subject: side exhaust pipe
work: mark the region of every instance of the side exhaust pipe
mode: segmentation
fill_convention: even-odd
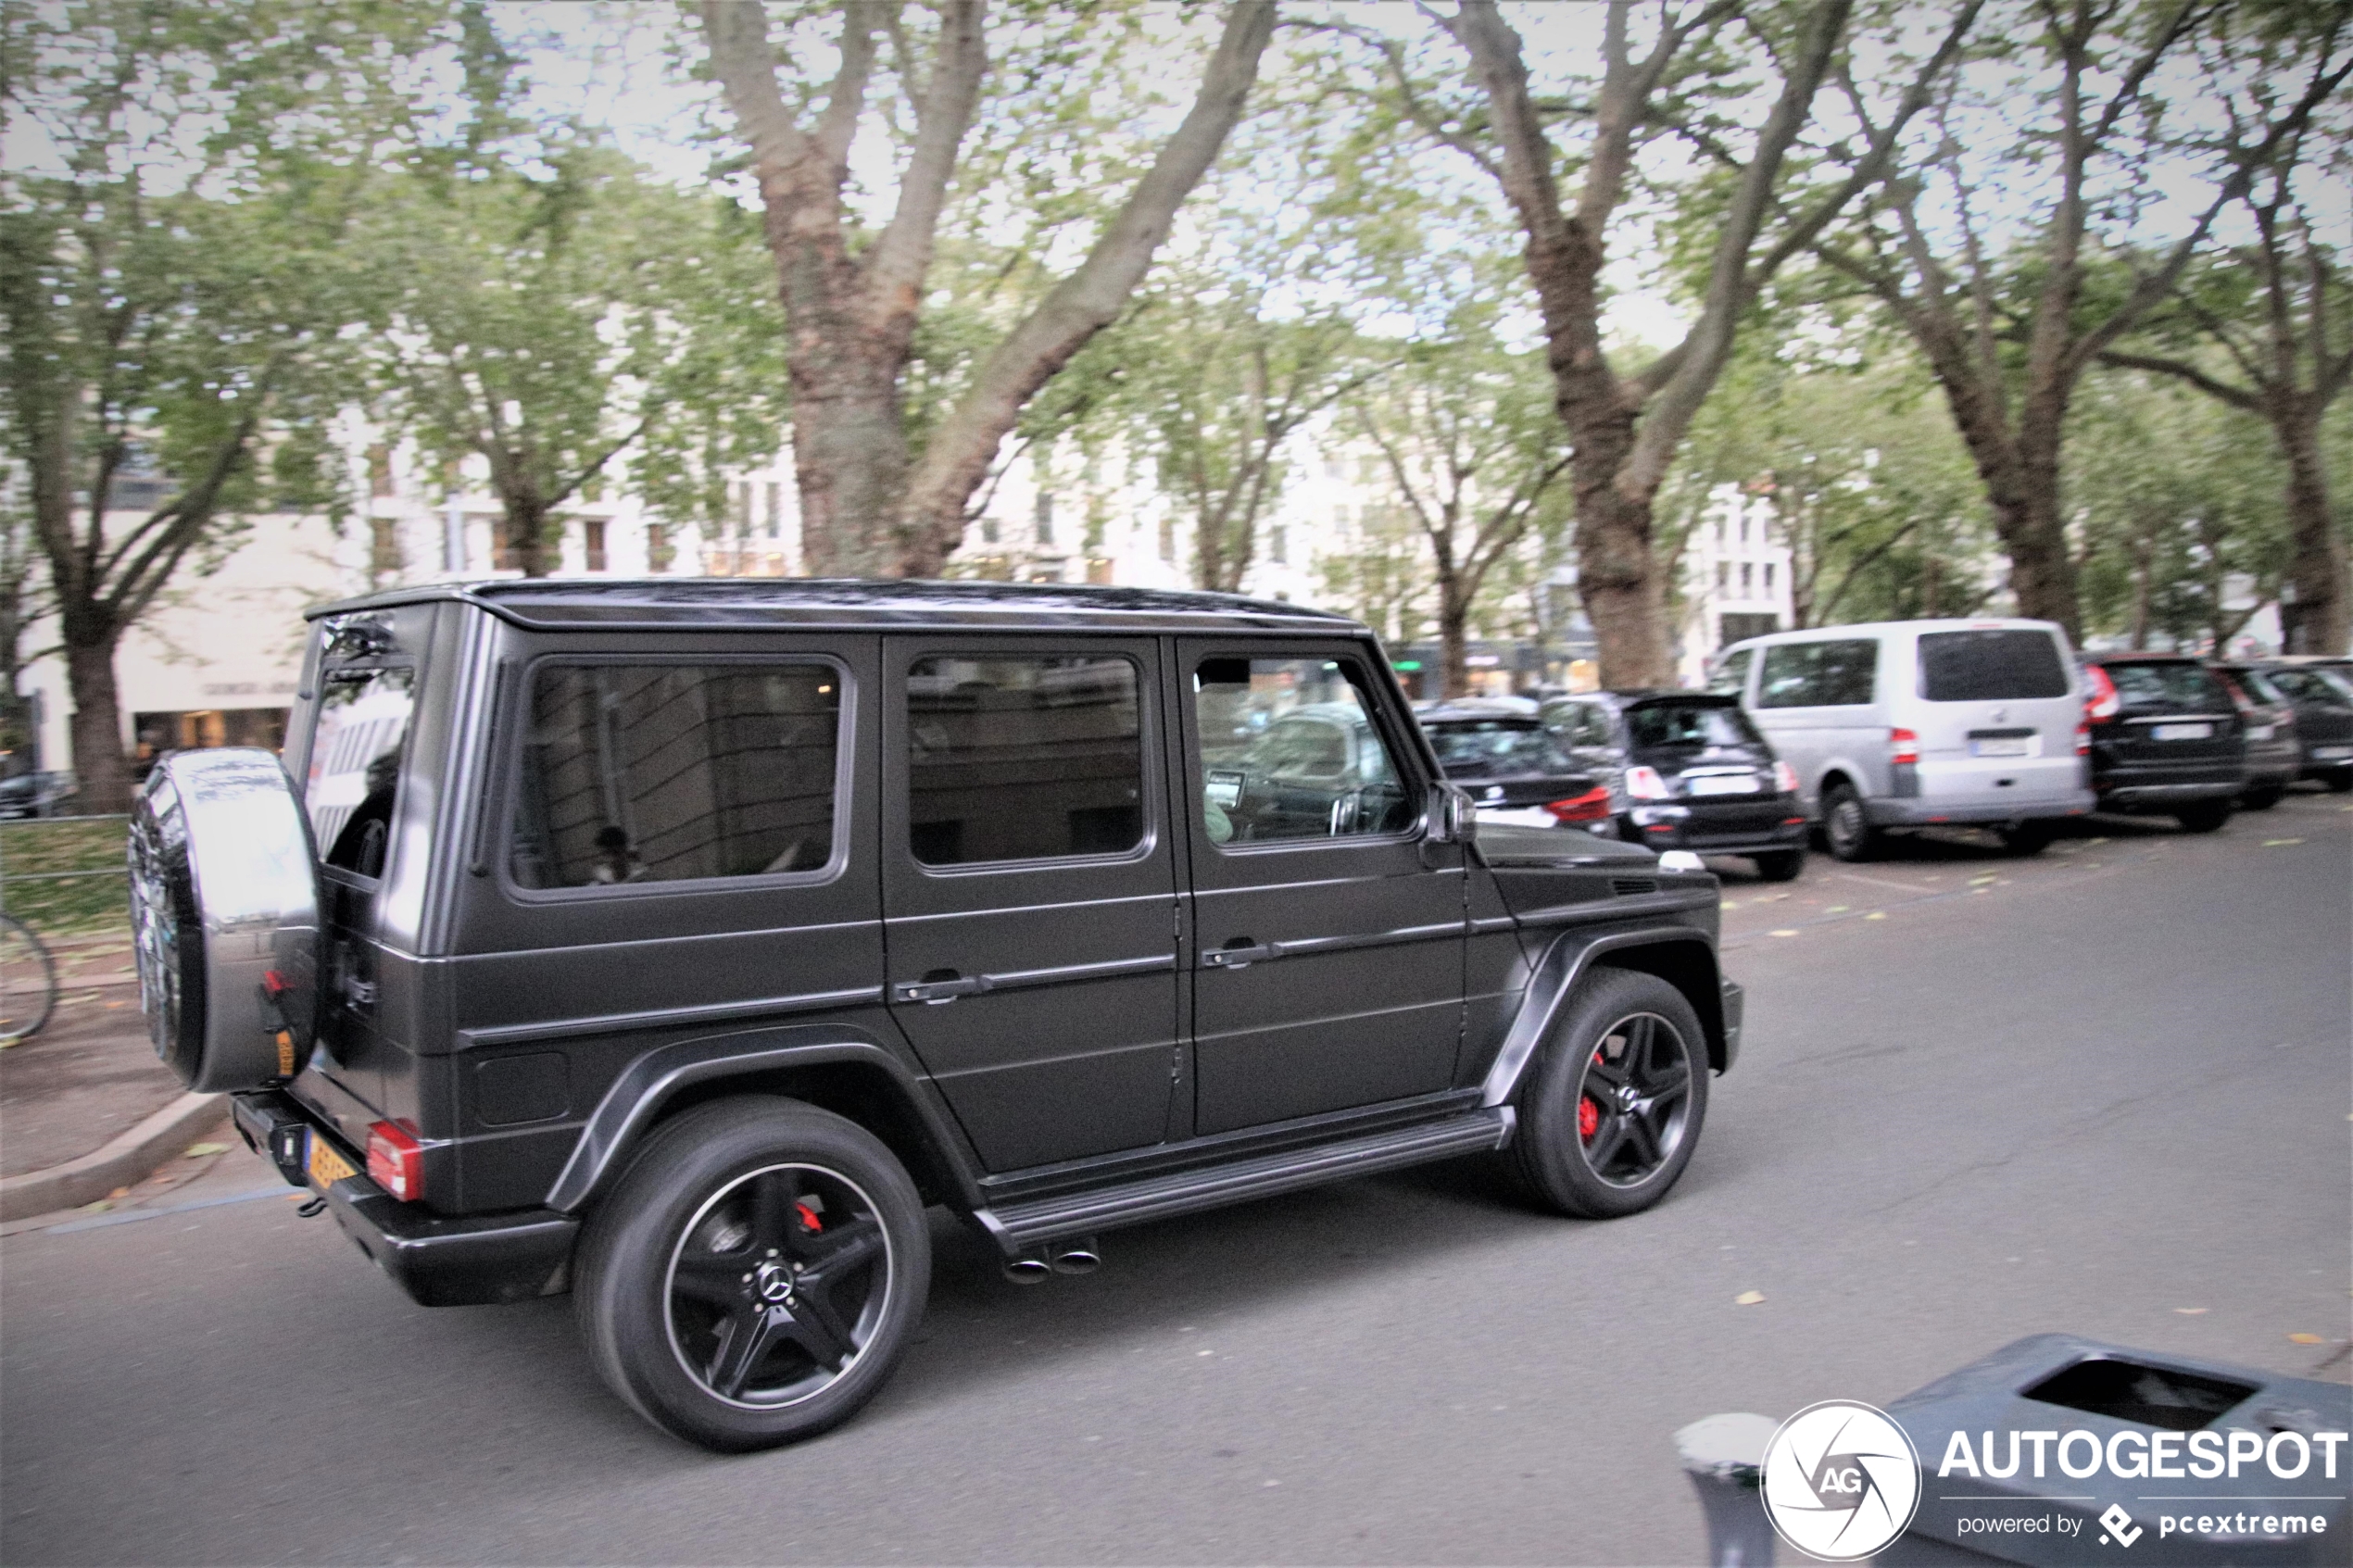
[[[1092,1237],[1063,1245],[1056,1250],[1050,1262],[1052,1273],[1075,1276],[1093,1273],[1101,1267],[1101,1260]]]
[[[1032,1256],[1015,1259],[1004,1263],[1002,1271],[1005,1278],[1017,1285],[1032,1286],[1044,1283],[1052,1270],[1044,1258]]]

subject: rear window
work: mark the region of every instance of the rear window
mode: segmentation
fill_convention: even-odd
[[[1468,723],[1430,729],[1429,737],[1443,769],[1450,775],[1477,777],[1513,773],[1573,771],[1575,765],[1554,734],[1540,727]]]
[[[1692,704],[1663,703],[1631,709],[1626,714],[1632,746],[1638,749],[1702,748],[1720,746],[1737,747],[1762,744],[1750,720],[1736,707]]]
[[[2233,706],[2217,683],[2200,665],[2188,662],[2112,663],[2104,666],[2124,708],[2191,710],[2232,709]]]
[[[414,705],[414,671],[404,666],[328,671],[322,679],[304,800],[323,863],[371,878],[383,873],[390,823],[405,756],[405,743]]]
[[[1866,705],[1873,701],[1879,644],[1874,638],[1774,645],[1765,650],[1756,704],[1758,708],[1783,708]]]
[[[1996,701],[2065,697],[2070,685],[2056,641],[2045,632],[2021,629],[1978,629],[1924,633],[1918,639],[1921,696],[1936,702]]]

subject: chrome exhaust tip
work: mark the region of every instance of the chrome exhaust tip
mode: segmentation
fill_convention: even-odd
[[[1002,1271],[1005,1278],[1017,1285],[1032,1286],[1044,1283],[1052,1271],[1045,1259],[1037,1257],[1024,1257],[1005,1262]]]
[[[1100,1268],[1101,1260],[1090,1238],[1082,1242],[1071,1244],[1058,1250],[1051,1259],[1051,1266],[1053,1273],[1074,1276],[1092,1273]]]

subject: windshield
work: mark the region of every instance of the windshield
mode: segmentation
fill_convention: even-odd
[[[1676,703],[1662,703],[1629,709],[1626,714],[1631,745],[1637,749],[1743,747],[1762,745],[1761,736],[1738,707]]]
[[[2219,686],[2200,665],[2186,661],[2142,663],[2113,663],[2104,666],[2125,709],[2160,709],[2192,710],[2223,709],[2232,708]]]
[[[1470,722],[1431,727],[1428,734],[1442,767],[1450,775],[1484,776],[1504,773],[1570,772],[1576,767],[1553,734],[1538,726]]]

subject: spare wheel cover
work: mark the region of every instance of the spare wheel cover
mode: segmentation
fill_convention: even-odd
[[[291,1076],[306,1063],[315,1036],[320,915],[319,884],[307,822],[278,757],[265,749],[239,747],[190,751],[164,758],[155,766],[133,807],[129,837],[130,880],[141,1003],[157,1053],[190,1088],[201,1092],[247,1089]]]

